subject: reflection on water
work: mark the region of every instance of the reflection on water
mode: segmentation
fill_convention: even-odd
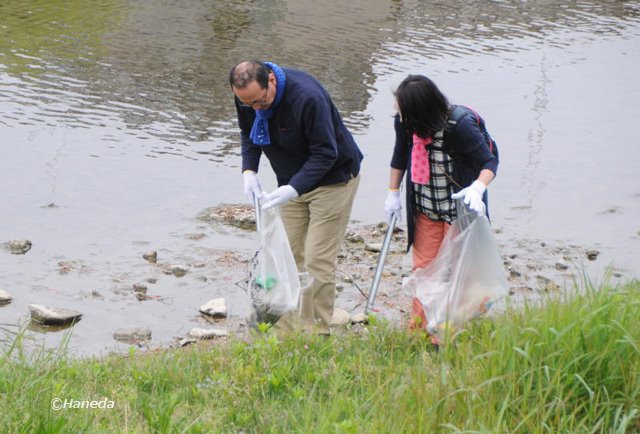
[[[235,139],[233,112],[226,78],[230,66],[247,57],[266,58],[313,72],[329,89],[350,126],[357,132],[367,130],[370,120],[364,112],[371,95],[375,94],[373,64],[382,65],[377,74],[396,70],[404,57],[430,59],[474,53],[501,54],[523,49],[522,38],[554,46],[575,43],[577,38],[596,38],[608,35],[624,36],[626,23],[639,21],[640,9],[636,2],[541,2],[503,1],[497,2],[357,0],[337,5],[334,0],[245,2],[235,1],[104,0],[98,6],[87,0],[52,2],[44,0],[14,1],[1,3],[2,37],[0,41],[0,89],[3,99],[0,109],[0,122],[9,126],[29,124],[66,125],[81,128],[122,123],[126,133],[140,138],[161,138],[163,143],[152,146],[152,154],[176,154],[191,158],[222,156],[234,151]],[[103,141],[115,140],[106,133]]]

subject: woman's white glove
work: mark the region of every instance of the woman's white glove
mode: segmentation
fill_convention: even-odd
[[[402,208],[399,190],[389,190],[387,197],[385,201],[385,210],[387,219],[387,223],[391,223],[392,215],[395,213],[398,220],[402,219]]]
[[[246,170],[243,172],[244,184],[244,192],[253,204],[254,198],[260,198],[262,194],[260,184],[257,175],[254,171],[250,170]]]
[[[476,179],[471,185],[452,195],[452,199],[458,199],[462,198],[464,203],[468,205],[470,209],[476,212],[480,216],[485,215],[486,208],[482,198],[487,187],[480,181]]]
[[[296,198],[299,196],[297,191],[293,187],[289,185],[285,185],[278,188],[271,193],[265,194],[263,201],[262,209],[265,210],[285,203],[292,199]]]

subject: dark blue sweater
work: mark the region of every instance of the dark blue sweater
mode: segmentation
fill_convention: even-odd
[[[454,126],[449,126],[444,130],[443,144],[444,150],[453,158],[453,172],[454,188],[456,192],[468,186],[476,180],[482,169],[489,169],[496,175],[499,161],[497,148],[486,129],[484,120],[466,107],[453,105],[450,112],[458,109],[463,114],[457,117],[457,121]],[[397,114],[394,121],[395,133],[395,145],[391,163],[392,168],[406,171],[406,191],[408,242],[408,248],[413,244],[415,227],[414,221],[416,204],[414,202],[415,185],[411,182],[411,166],[412,134],[404,129],[399,116]],[[483,199],[485,203],[487,216],[489,216],[488,199],[488,194],[486,190]],[[489,146],[489,142],[493,148],[493,153]]]
[[[285,93],[269,121],[270,145],[260,146],[253,144],[249,136],[255,117],[255,111],[251,108],[240,106],[236,97],[236,105],[241,133],[242,155],[242,170],[252,170],[257,172],[262,151],[266,155],[276,175],[279,187],[288,183],[301,195],[321,186],[331,185],[347,181],[358,174],[363,156],[349,131],[345,126],[327,91],[315,78],[305,72],[283,67],[286,77]]]

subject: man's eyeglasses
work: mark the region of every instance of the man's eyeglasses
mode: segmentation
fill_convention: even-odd
[[[264,105],[266,102],[269,84],[267,81],[267,85],[264,91],[264,92],[263,96],[255,100],[250,103],[242,103],[241,101],[240,106],[242,107],[251,108],[256,105]]]

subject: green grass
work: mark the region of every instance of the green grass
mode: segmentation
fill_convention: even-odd
[[[236,338],[219,345],[200,345],[183,349],[144,354],[133,351],[127,356],[113,356],[100,360],[75,360],[57,352],[23,353],[19,337],[0,354],[0,433],[142,432],[349,433],[640,433],[640,282],[635,281],[623,286],[583,290],[581,295],[565,295],[536,306],[514,307],[498,318],[475,320],[455,341],[437,351],[424,338],[384,324],[372,324],[365,333],[324,338],[299,334],[280,340],[270,335],[258,337],[249,344]],[[114,402],[113,409],[51,409],[52,398],[84,400],[108,399]]]

